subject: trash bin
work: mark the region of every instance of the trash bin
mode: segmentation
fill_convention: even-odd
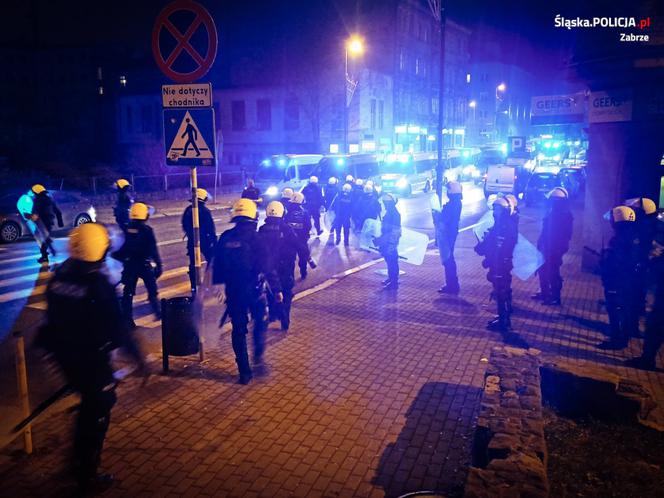
[[[199,352],[199,340],[198,321],[195,302],[191,297],[177,297],[169,299],[162,299],[162,336],[163,364],[164,372],[168,372],[168,356],[185,356],[195,354]]]

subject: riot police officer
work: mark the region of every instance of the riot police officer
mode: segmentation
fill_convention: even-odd
[[[330,210],[330,208],[334,200],[337,196],[339,194],[338,181],[336,177],[330,177],[328,180],[328,184],[325,188],[324,193],[324,206],[326,210]]]
[[[266,302],[263,278],[263,256],[261,252],[261,245],[257,231],[257,205],[249,199],[240,199],[233,205],[231,222],[235,223],[234,227],[223,232],[216,245],[213,266],[213,284],[218,285],[225,284],[227,311],[231,319],[232,327],[232,344],[239,372],[239,383],[248,384],[253,376],[248,356],[246,336],[248,329],[248,316],[250,312],[254,325],[253,331],[254,347],[254,363],[261,363],[264,350],[264,332],[266,328]]]
[[[459,224],[462,208],[462,185],[458,182],[452,181],[447,184],[447,192],[448,202],[443,205],[440,211],[432,211],[433,220],[435,228],[440,258],[445,271],[445,285],[440,288],[437,292],[457,295],[460,290],[457,271],[457,267],[454,255],[455,245],[459,229]]]
[[[600,266],[610,329],[610,339],[598,345],[599,349],[606,349],[615,350],[627,347],[630,336],[634,336],[638,330],[638,315],[637,308],[632,304],[638,291],[639,242],[635,224],[636,216],[631,208],[622,205],[611,209],[611,223],[614,230],[614,235],[610,240],[607,248],[602,251]]]
[[[286,213],[287,213],[291,206],[291,200],[294,193],[293,189],[289,187],[285,187],[282,191],[280,201],[284,207]]]
[[[261,191],[255,184],[254,179],[247,179],[247,186],[243,190],[241,197],[252,200],[258,204],[262,203],[261,195]]]
[[[540,285],[540,292],[534,295],[533,299],[540,299],[545,305],[561,305],[561,292],[563,285],[563,280],[560,274],[564,254],[568,252],[573,230],[573,216],[570,210],[567,190],[561,187],[556,187],[548,193],[548,211],[543,220],[541,233],[537,245],[544,258],[544,263],[538,270]]]
[[[324,203],[323,196],[321,188],[318,184],[318,178],[315,176],[311,176],[308,184],[303,188],[302,193],[306,201],[305,208],[307,215],[311,218],[310,223],[313,221],[313,225],[317,233],[319,237],[322,233],[320,222],[320,216],[321,208]]]
[[[486,233],[483,240],[478,243],[475,248],[476,253],[484,257],[483,266],[488,269],[487,279],[493,284],[492,297],[496,299],[498,316],[490,321],[487,327],[490,330],[497,330],[503,332],[511,331],[510,307],[512,258],[518,237],[518,232],[515,232],[513,223],[510,221],[511,211],[510,203],[503,197],[496,199],[493,203],[494,224]]]
[[[397,199],[391,194],[386,194],[382,196],[381,200],[385,208],[385,213],[381,225],[381,235],[374,240],[381,254],[384,258],[387,266],[388,278],[383,283],[384,289],[389,290],[397,290],[399,283],[398,243],[401,236],[401,215],[396,207]]]
[[[649,370],[655,370],[657,353],[664,342],[664,216],[660,215],[655,224],[655,232],[648,257],[649,261],[649,269],[654,287],[654,299],[651,310],[646,320],[646,330],[642,353],[640,357],[627,360],[626,365]]]
[[[130,194],[130,191],[132,187],[130,183],[125,179],[118,179],[115,184],[117,189],[117,199],[116,204],[113,210],[116,222],[123,232],[125,232],[129,223],[129,213],[133,200]]]
[[[342,232],[344,237],[344,245],[349,247],[349,240],[350,224],[352,212],[352,185],[346,182],[342,187],[342,192],[337,196],[332,203],[330,209],[334,212],[335,216],[330,236],[330,243],[334,238],[335,231],[336,235],[335,245],[340,244]]]
[[[358,196],[354,206],[353,219],[356,229],[362,230],[364,223],[367,219],[376,219],[380,218],[381,208],[380,202],[372,184],[369,180],[363,187],[363,193]]]
[[[311,266],[312,269],[316,267],[310,255],[308,244],[311,228],[311,222],[309,217],[302,206],[305,199],[304,195],[300,192],[296,192],[292,195],[290,208],[284,217],[284,221],[292,228],[296,235],[300,238],[302,243],[298,247],[298,265],[301,279],[304,280],[307,276],[307,265]]]
[[[114,348],[123,347],[135,361],[143,373],[147,373],[144,361],[124,322],[114,288],[103,270],[104,260],[109,247],[109,236],[105,227],[96,223],[88,223],[75,228],[69,235],[70,256],[57,270],[47,286],[46,297],[48,305],[45,326],[40,329],[37,343],[51,353],[62,370],[69,386],[80,395],[81,401],[74,433],[73,458],[73,470],[81,492],[89,492],[112,481],[112,475],[97,475],[104,440],[110,421],[110,412],[116,401],[116,382],[113,375],[109,354]]]
[[[31,217],[32,221],[42,226],[45,232],[42,235],[43,239],[40,246],[40,250],[41,256],[38,260],[39,263],[48,263],[49,259],[48,254],[49,250],[54,257],[56,252],[50,235],[56,219],[59,227],[62,228],[64,225],[61,212],[44,186],[40,184],[36,184],[31,187],[31,192],[34,196]]]
[[[162,273],[162,263],[157,246],[157,242],[153,230],[147,223],[149,216],[150,209],[145,203],[135,202],[130,209],[130,222],[126,231],[124,244],[119,250],[112,254],[113,258],[123,262],[124,266],[122,276],[122,282],[124,286],[122,301],[123,312],[130,327],[135,328],[136,326],[133,320],[133,298],[135,294],[138,278],[142,279],[148,294],[148,299],[157,320],[161,319],[161,312],[158,294],[157,281]]]
[[[259,228],[259,236],[262,246],[262,252],[265,258],[264,266],[266,279],[270,288],[270,312],[280,318],[282,330],[287,331],[290,325],[290,312],[293,296],[295,264],[297,254],[305,249],[301,246],[305,243],[283,219],[285,210],[279,201],[271,201],[266,208],[266,219],[265,224]]]
[[[200,235],[200,244],[201,254],[207,262],[211,261],[214,254],[214,247],[216,243],[216,232],[213,218],[210,211],[206,205],[208,198],[208,193],[205,189],[199,188],[195,191],[198,203]],[[182,217],[182,227],[187,239],[187,255],[189,258],[189,276],[192,292],[196,292],[197,285],[195,267],[194,238],[192,207],[190,204],[185,210]]]

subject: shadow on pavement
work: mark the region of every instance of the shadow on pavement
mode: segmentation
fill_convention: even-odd
[[[418,394],[406,413],[406,422],[395,442],[388,445],[381,456],[378,468],[372,482],[384,489],[386,497],[396,497],[408,492],[427,490],[443,494],[449,498],[462,496],[467,470],[470,464],[472,435],[474,424],[474,418],[479,408],[481,389],[475,387],[439,382],[431,382],[423,385]]]

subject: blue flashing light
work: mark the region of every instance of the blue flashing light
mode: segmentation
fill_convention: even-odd
[[[462,154],[464,158],[468,158],[470,155],[470,151],[465,150],[465,151],[462,152]]]
[[[400,154],[398,158],[398,159],[400,163],[404,164],[408,163],[410,158],[408,154]]]
[[[271,162],[270,159],[266,159],[261,162],[261,165],[267,167],[271,166]]]
[[[551,142],[544,142],[544,148],[547,148],[548,149],[552,147],[552,146]]]
[[[343,158],[338,158],[336,161],[336,165],[340,167],[342,167],[343,166],[345,162]]]
[[[560,142],[554,142],[553,144],[553,148],[557,149],[560,148],[561,144]]]
[[[282,158],[278,160],[278,165],[283,167],[284,166],[286,165],[286,160]]]
[[[577,147],[581,145],[581,142],[578,140],[574,142],[574,145],[577,146]]]
[[[507,145],[506,143],[502,143],[500,146],[500,151],[504,154],[508,153],[507,152]]]

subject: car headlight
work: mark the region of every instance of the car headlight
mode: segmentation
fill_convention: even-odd
[[[278,188],[275,186],[270,186],[266,191],[266,195],[272,197],[277,195],[278,193]]]
[[[404,178],[400,178],[396,183],[396,187],[400,189],[404,189],[408,187],[408,181]]]

